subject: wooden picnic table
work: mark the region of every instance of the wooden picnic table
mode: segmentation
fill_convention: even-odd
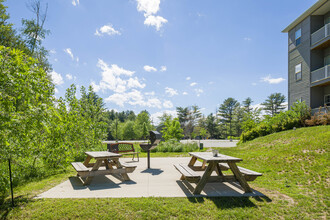
[[[203,189],[207,183],[212,182],[234,182],[238,181],[246,193],[253,192],[247,182],[248,181],[252,181],[263,174],[257,172],[240,167],[235,164],[243,160],[242,159],[220,154],[213,156],[212,152],[191,152],[189,153],[192,157],[188,165],[178,164],[174,165],[178,171],[182,174],[181,180],[186,180],[189,182],[197,183],[197,184],[193,191],[194,194],[200,194]],[[234,175],[224,175],[221,171],[230,169]],[[202,166],[194,166],[198,158],[203,161]],[[196,171],[204,171],[201,177]],[[218,176],[210,176],[214,170]]]
[[[113,174],[117,174],[121,176],[124,181],[131,180],[127,174],[133,172],[137,166],[119,162],[119,158],[123,155],[115,153],[106,151],[98,151],[96,152],[84,152],[88,156],[83,163],[79,162],[74,162],[70,164],[75,168],[77,172],[77,176],[81,177],[84,185],[89,185],[91,182],[94,176],[103,175]],[[97,161],[94,163],[90,162],[93,157]],[[101,167],[105,167],[104,169],[100,169]]]

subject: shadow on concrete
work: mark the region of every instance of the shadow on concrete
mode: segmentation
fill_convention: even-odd
[[[74,190],[83,190],[87,188],[92,191],[97,190],[103,190],[108,189],[121,188],[120,185],[125,184],[125,185],[136,184],[136,182],[131,180],[127,181],[122,181],[123,180],[121,176],[117,175],[110,175],[116,177],[118,180],[119,178],[121,182],[120,183],[116,183],[114,182],[106,176],[102,176],[104,175],[100,176],[95,176],[92,181],[89,185],[83,185],[83,184],[79,177],[69,177],[70,182]]]
[[[157,169],[149,168],[151,169],[146,169],[140,172],[143,173],[149,173],[153,175],[159,175],[164,172],[162,169]]]
[[[260,192],[255,190],[254,189],[252,193],[244,193],[244,192],[241,186],[237,183],[225,183],[227,184],[221,183],[207,183],[204,188],[201,194],[197,195],[192,194],[193,189],[194,190],[195,186],[194,186],[186,180],[182,181],[181,180],[177,180],[176,182],[181,189],[185,194],[188,197],[257,197],[265,197],[265,195]],[[267,200],[270,201],[272,200]]]

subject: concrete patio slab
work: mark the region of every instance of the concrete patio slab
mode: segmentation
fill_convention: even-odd
[[[147,169],[147,158],[140,158],[140,162],[132,162],[132,164],[136,164],[137,168],[134,172],[129,174],[131,181],[126,181],[124,182],[114,175],[98,176],[95,177],[89,186],[84,186],[78,177],[71,177],[66,181],[47,191],[39,195],[37,198],[107,198],[136,197],[202,197],[237,196],[264,196],[263,194],[255,190],[251,193],[244,193],[244,192],[238,183],[208,183],[200,195],[193,195],[188,189],[188,187],[195,186],[195,184],[187,184],[179,180],[182,175],[174,168],[173,164],[182,163],[187,165],[190,159],[189,157],[174,157],[169,158],[151,158],[151,169]],[[130,158],[122,158],[123,161],[130,162]]]

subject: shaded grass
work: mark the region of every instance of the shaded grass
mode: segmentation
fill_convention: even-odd
[[[42,218],[61,219],[73,219],[77,218],[88,219],[114,218],[119,219],[172,219],[176,218],[183,219],[246,219],[250,218],[259,219],[327,219],[329,215],[330,196],[329,187],[330,182],[329,171],[330,126],[321,126],[319,127],[305,128],[277,133],[253,140],[234,148],[217,148],[221,153],[242,158],[241,166],[263,173],[263,176],[249,184],[255,189],[264,193],[267,197],[252,197],[238,198],[232,197],[210,198],[125,198],[79,199],[31,199],[36,195],[48,189],[75,174],[73,170],[66,173],[53,176],[43,180],[37,181],[15,189],[15,193],[17,197],[17,206],[13,209],[9,207],[9,200],[1,206],[0,213],[1,218],[20,219]],[[152,157],[161,156],[188,156],[187,153],[158,153],[152,153]]]

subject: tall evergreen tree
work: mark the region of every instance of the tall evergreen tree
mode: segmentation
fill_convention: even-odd
[[[232,127],[234,111],[240,104],[239,105],[238,101],[231,97],[224,100],[223,104],[220,105],[218,114],[221,118],[220,117],[220,122],[224,124],[228,127],[227,132],[226,131],[227,135],[232,136]]]
[[[273,117],[275,115],[279,113],[287,107],[282,103],[284,103],[286,99],[285,96],[280,93],[274,93],[269,96],[268,97],[264,102],[260,104],[264,106],[263,108],[267,113]]]

